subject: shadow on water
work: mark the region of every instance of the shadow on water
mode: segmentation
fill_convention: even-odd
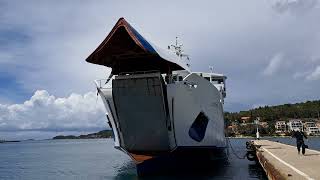
[[[116,175],[114,178],[122,180],[123,179],[219,179],[223,180],[228,179],[260,179],[267,180],[267,177],[263,169],[259,163],[260,162],[250,161],[246,159],[240,159],[234,154],[229,150],[228,158],[227,159],[215,161],[209,164],[205,164],[204,166],[199,166],[203,163],[193,163],[187,162],[180,164],[176,169],[172,171],[161,171],[157,173],[148,176],[138,177],[137,173],[136,166],[132,161],[128,161],[124,164],[118,168]],[[245,142],[251,139],[231,139],[230,141],[235,151],[238,155],[242,157],[246,153]]]
[[[150,174],[139,177],[138,177],[135,164],[132,162],[128,162],[121,167],[118,171],[118,173],[115,179],[130,179],[134,178],[143,179],[175,179],[179,178],[188,179],[211,179],[214,177],[220,177],[220,179],[226,179],[227,174],[225,166],[226,168],[230,164],[228,160],[218,160],[213,162],[209,165],[189,164],[184,163],[177,165],[173,168],[168,169],[166,168]]]
[[[250,177],[255,177],[259,179],[267,180],[268,179],[263,169],[259,163],[260,162],[254,161],[253,160],[253,164],[248,164],[248,172]]]
[[[120,180],[125,179],[160,179],[219,179],[223,180],[228,179],[267,179],[267,178],[262,168],[259,163],[253,162],[247,163],[247,167],[243,167],[239,168],[239,164],[235,165],[233,160],[226,159],[224,160],[216,160],[209,164],[205,164],[203,165],[186,163],[180,164],[173,169],[168,170],[164,170],[158,171],[149,175],[138,177],[135,164],[132,161],[128,162],[118,169],[117,174],[115,178]],[[249,160],[240,160],[244,162]]]

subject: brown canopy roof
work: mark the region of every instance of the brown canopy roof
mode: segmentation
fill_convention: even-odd
[[[117,74],[121,72],[145,71],[152,70],[158,70],[162,72],[166,72],[174,70],[181,70],[186,69],[186,66],[182,64],[176,56],[165,54],[157,47],[153,46],[140,35],[124,18],[120,18],[109,34],[93,53],[85,61],[92,63],[106,66],[112,68],[113,74]]]

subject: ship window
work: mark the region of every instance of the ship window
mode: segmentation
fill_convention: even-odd
[[[203,77],[207,80],[210,81],[210,77]]]
[[[209,119],[208,118],[204,113],[205,112],[200,112],[193,123],[192,124],[189,130],[189,133],[188,133],[191,138],[198,142],[201,142],[203,139],[205,135],[205,134]]]
[[[211,82],[214,84],[218,84],[218,81],[213,79]]]
[[[173,81],[177,81],[177,76],[175,74],[173,77]]]
[[[219,78],[213,78],[212,76],[212,82],[215,84],[223,84],[224,82],[224,80]]]
[[[183,77],[181,76],[179,76],[179,81],[183,81]]]

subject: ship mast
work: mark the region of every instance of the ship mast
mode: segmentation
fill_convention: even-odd
[[[168,47],[169,51],[171,48],[177,56],[181,58],[180,59],[184,58],[185,57],[187,61],[186,64],[189,68],[190,66],[190,60],[189,55],[185,54],[184,53],[183,48],[182,50],[183,44],[179,44],[178,41],[178,37],[176,37],[176,40],[174,45],[169,45]]]

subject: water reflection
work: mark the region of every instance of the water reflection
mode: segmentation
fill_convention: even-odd
[[[218,161],[214,161],[211,165],[201,166],[200,166],[196,164],[187,164],[185,163],[177,165],[173,168],[164,168],[153,173],[145,176],[141,177],[138,178],[135,165],[133,162],[128,162],[121,167],[118,171],[118,173],[115,179],[179,179],[211,179],[214,177],[222,179],[226,179],[227,176],[228,178],[228,168],[224,168],[230,166],[230,164],[228,160],[220,160]]]
[[[200,166],[193,164],[181,164],[173,169],[163,169],[155,173],[146,176],[140,177],[137,176],[135,164],[131,161],[126,163],[119,169],[117,174],[115,178],[120,180],[125,179],[140,179],[145,180],[152,179],[219,179],[223,180],[228,179],[268,179],[259,163],[253,162],[249,162],[248,160],[244,160],[234,159],[231,154],[229,159],[215,161],[209,165]],[[248,165],[246,166],[242,165]]]
[[[266,180],[269,178],[267,178],[265,173],[263,169],[259,163],[260,162],[254,161],[253,160],[253,164],[248,164],[248,173],[251,178],[254,178]]]

